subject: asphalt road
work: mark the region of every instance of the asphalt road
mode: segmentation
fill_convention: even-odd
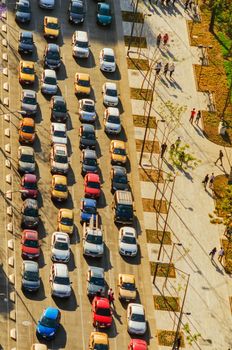
[[[128,149],[133,131],[130,124],[125,119],[130,117],[131,112],[128,97],[128,87],[126,71],[124,54],[124,43],[118,35],[121,31],[115,26],[121,24],[118,4],[113,5],[114,21],[110,28],[102,28],[96,25],[96,3],[92,0],[88,0],[85,23],[81,28],[88,31],[91,47],[91,53],[88,60],[76,61],[72,58],[71,37],[76,27],[69,24],[67,15],[68,1],[57,0],[56,9],[50,12],[39,9],[36,1],[32,1],[33,18],[29,26],[21,27],[33,31],[37,51],[32,58],[36,63],[37,80],[33,87],[38,93],[39,112],[36,118],[37,137],[34,146],[36,152],[37,172],[40,193],[39,198],[41,221],[39,227],[39,234],[42,241],[42,251],[39,261],[42,285],[40,291],[35,295],[24,295],[21,290],[21,280],[20,271],[21,267],[20,240],[20,215],[15,215],[16,239],[16,285],[17,301],[16,305],[17,317],[17,350],[28,350],[33,342],[37,342],[35,328],[38,320],[44,308],[56,305],[61,311],[61,326],[54,341],[49,343],[49,348],[56,349],[87,349],[89,335],[92,330],[91,305],[86,295],[86,276],[88,264],[105,267],[107,284],[113,288],[117,297],[117,281],[118,273],[135,273],[138,290],[138,301],[143,302],[148,313],[149,326],[153,322],[150,318],[153,301],[146,297],[150,290],[147,284],[150,280],[150,272],[148,268],[146,247],[143,236],[139,237],[140,247],[140,254],[134,259],[125,260],[118,254],[118,230],[113,221],[113,213],[111,207],[112,199],[109,177],[111,167],[109,153],[110,138],[103,131],[103,115],[104,109],[101,92],[103,83],[108,79],[115,80],[118,84],[121,102],[121,109],[123,124],[125,128],[119,138],[127,141],[128,134]],[[50,254],[51,235],[56,230],[57,216],[59,205],[54,204],[50,198],[51,179],[49,159],[50,149],[50,119],[49,100],[40,93],[40,80],[42,72],[42,57],[46,41],[43,37],[42,32],[43,19],[44,15],[58,16],[61,27],[61,34],[57,42],[61,47],[63,63],[58,73],[59,88],[61,93],[66,99],[70,115],[68,126],[70,165],[70,171],[68,176],[69,192],[69,198],[65,207],[74,209],[76,230],[71,240],[71,259],[68,265],[73,289],[72,295],[67,301],[54,299],[50,296],[49,273],[51,265]],[[102,193],[99,203],[99,210],[104,228],[105,254],[101,262],[83,258],[82,252],[82,227],[79,223],[80,209],[80,200],[83,196],[83,180],[80,170],[80,156],[78,130],[80,125],[77,114],[77,99],[74,94],[74,76],[76,72],[86,72],[90,74],[92,85],[92,96],[95,100],[98,114],[96,129],[98,144],[97,150],[102,182]],[[20,57],[17,51],[17,39],[20,28],[15,22],[13,9],[15,4],[9,3],[10,10],[8,16],[8,38],[10,43],[9,54],[10,110],[20,109],[20,97],[22,88],[18,81],[17,69]],[[110,338],[110,349],[126,349],[130,338],[127,332],[126,321],[126,306],[116,300],[116,307],[113,314],[114,322],[112,328],[107,332]],[[117,71],[113,74],[103,74],[99,68],[99,52],[104,47],[114,48],[118,64]],[[17,136],[18,119],[13,116],[11,128],[13,136],[12,149],[13,159],[16,159],[18,143]],[[133,169],[136,174],[134,166],[136,161],[134,153],[132,165],[128,161],[128,171],[132,173],[131,178],[132,188],[134,183]],[[14,194],[14,205],[20,210],[22,202],[19,194]],[[14,190],[18,190],[20,178],[15,172]],[[153,346],[149,327],[145,338]],[[137,211],[137,217],[142,216]]]

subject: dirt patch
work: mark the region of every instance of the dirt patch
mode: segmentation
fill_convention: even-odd
[[[173,341],[174,343],[176,333],[175,331],[163,330],[157,330],[157,336],[159,345],[166,346],[173,346]],[[182,332],[179,332],[178,337],[180,337],[181,341],[181,346],[182,348],[185,347],[184,340],[184,336]]]
[[[167,204],[165,200],[158,200],[148,199],[142,198],[143,210],[147,212],[158,212],[163,214],[167,214]]]
[[[147,121],[148,116],[140,115],[133,115],[133,120],[134,126],[139,127],[146,127]],[[151,128],[157,129],[155,128],[157,127],[156,118],[154,117],[150,117],[149,119],[149,123],[148,127]]]
[[[147,44],[146,39],[145,37],[141,37],[133,36],[132,38],[129,36],[124,36],[124,38],[125,46],[129,46],[129,42],[131,47],[147,48]]]
[[[147,101],[151,101],[152,99],[152,90],[150,89],[131,88],[130,89],[130,95],[132,99],[143,100]]]
[[[146,59],[127,58],[127,61],[128,69],[138,70],[142,70],[147,71],[149,70],[149,61]]]
[[[129,22],[144,23],[144,17],[143,13],[138,12],[136,13],[137,12],[127,11],[121,11],[122,16],[122,20],[125,22]]]
[[[170,264],[170,267],[168,263],[162,263],[150,262],[151,274],[153,276],[156,269],[156,265],[158,265],[156,276],[159,277],[166,277],[168,273],[168,276],[170,278],[175,278],[176,276],[174,264]]]
[[[139,168],[139,176],[141,181],[150,182],[158,183],[156,182],[162,183],[164,182],[163,178],[163,174],[161,170],[160,174],[159,171],[151,169],[141,168]]]
[[[223,265],[224,265],[225,272],[229,274],[232,274],[232,241],[230,240],[222,239],[221,242],[225,252],[224,261]]]
[[[158,310],[166,311],[170,311],[179,312],[180,310],[180,306],[179,299],[178,297],[174,297],[158,295],[154,295],[153,297],[155,309]]]
[[[163,233],[162,231],[152,230],[148,230],[147,228],[146,232],[147,242],[150,243],[156,244],[160,244],[162,240]],[[171,237],[171,233],[167,231],[165,233],[164,231],[163,244],[167,245],[171,245],[172,243]]]
[[[157,141],[153,142],[153,141],[146,140],[148,141],[145,141],[144,152],[153,153],[157,153],[157,155],[160,151],[159,146],[159,142]],[[143,140],[137,140],[136,138],[136,149],[139,153],[142,149]]]

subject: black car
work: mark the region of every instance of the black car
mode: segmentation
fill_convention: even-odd
[[[21,31],[19,35],[18,52],[21,53],[28,54],[32,54],[34,50],[34,44],[33,37],[33,33],[28,31]]]
[[[15,19],[17,22],[24,23],[29,23],[31,19],[31,6],[29,0],[19,0],[16,4],[15,11],[16,9]]]
[[[98,167],[96,151],[94,150],[86,149],[82,151],[81,161],[82,165],[82,175],[86,175],[88,173],[97,173],[98,171]]]
[[[34,199],[28,198],[23,203],[22,209],[21,212],[22,216],[21,220],[21,224],[22,228],[34,228],[38,226],[39,220],[39,214],[38,201]]]
[[[44,54],[44,68],[54,69],[58,69],[59,68],[61,64],[61,60],[60,49],[58,45],[56,44],[50,43],[46,46]]]
[[[114,192],[117,190],[124,190],[128,191],[129,189],[129,185],[128,181],[127,172],[125,168],[121,166],[113,166],[111,170],[111,191]]]
[[[83,23],[85,18],[85,7],[83,1],[79,0],[71,0],[69,6],[68,14],[69,16],[69,20],[71,23],[78,24]]]
[[[80,149],[86,148],[95,149],[96,145],[96,138],[94,126],[89,124],[82,124],[80,128],[80,145],[79,143]]]
[[[67,117],[67,112],[68,112],[66,103],[65,99],[61,96],[58,96],[56,95],[51,98],[51,120],[55,122],[57,122],[66,123]]]

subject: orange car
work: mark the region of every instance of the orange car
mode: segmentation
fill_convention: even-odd
[[[22,143],[26,143],[31,144],[34,142],[35,136],[35,124],[34,119],[30,118],[23,118],[20,123],[19,130],[19,142]]]

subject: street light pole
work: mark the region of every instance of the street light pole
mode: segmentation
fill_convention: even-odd
[[[136,3],[135,10],[133,12],[133,20],[131,30],[129,42],[128,44],[127,55],[128,57],[128,53],[129,51],[131,46],[132,38],[134,30],[136,15],[137,13],[139,0],[137,0]]]

